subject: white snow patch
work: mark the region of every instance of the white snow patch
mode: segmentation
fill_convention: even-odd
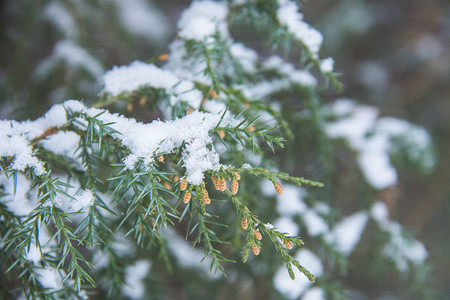
[[[336,249],[345,255],[349,255],[353,250],[359,241],[368,219],[368,214],[365,212],[358,212],[341,220],[332,230],[332,231],[324,237],[330,243],[335,245]]]
[[[118,6],[119,18],[122,23],[128,30],[130,32],[138,36],[143,37],[151,41],[165,41],[169,36],[171,30],[169,21],[161,11],[151,2],[143,0],[126,0],[128,1],[115,0],[116,5]]]
[[[222,37],[228,37],[228,32],[226,18],[228,14],[228,6],[225,2],[205,1],[194,1],[182,14],[178,24],[179,31],[178,33],[180,37],[187,39],[191,39],[199,41],[203,41],[208,37],[218,32],[219,32]]]
[[[289,217],[282,217],[280,218],[279,218],[275,221],[274,226],[279,232],[286,233],[290,236],[297,236],[299,232],[299,226]]]
[[[309,235],[312,236],[316,236],[322,234],[323,234],[329,231],[329,228],[326,222],[314,211],[310,209],[302,216],[303,222],[304,220]]]
[[[145,286],[143,281],[150,271],[151,263],[150,261],[142,259],[137,261],[132,265],[127,267],[125,270],[125,284],[122,290],[123,294],[127,296],[132,299],[142,299],[144,295],[145,291]]]
[[[274,280],[274,285],[277,290],[289,299],[294,299],[298,298],[301,294],[305,292],[312,283],[308,280],[306,276],[299,272],[297,268],[293,267],[293,269],[295,276],[294,280],[291,279],[285,267],[283,266],[275,273]],[[317,277],[323,274],[323,266],[319,258],[314,254],[310,251],[306,249],[302,249],[296,254],[295,259],[299,261],[301,265],[302,265]]]
[[[280,195],[277,194],[277,209],[278,213],[282,216],[291,216],[296,214],[300,214],[304,213],[307,209],[307,205],[303,202],[303,198],[307,195],[304,189],[300,187],[291,184],[287,184],[283,186],[284,193]],[[267,182],[267,186],[271,188],[273,194],[275,194],[275,190],[272,183]]]
[[[310,289],[303,295],[304,296],[300,299],[305,300],[324,300],[325,298],[324,292],[321,288],[315,287]]]

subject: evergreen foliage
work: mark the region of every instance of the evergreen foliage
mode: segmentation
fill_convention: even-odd
[[[0,214],[1,298],[79,299],[108,297],[140,299],[167,298],[172,288],[180,285],[189,299],[234,298],[276,299],[313,299],[340,299],[348,297],[348,289],[353,287],[345,279],[345,274],[396,274],[389,278],[412,288],[408,295],[429,298],[425,247],[389,217],[386,204],[379,199],[379,193],[395,186],[398,174],[389,157],[403,157],[425,173],[434,168],[433,145],[425,130],[402,120],[378,117],[377,109],[342,99],[325,106],[322,99],[330,88],[341,92],[342,86],[333,70],[333,59],[319,56],[322,35],[302,19],[301,4],[286,0],[255,1],[194,1],[181,16],[176,37],[168,52],[107,71],[103,76],[103,88],[97,100],[86,99],[92,106],[72,99],[53,106],[44,116],[33,121],[2,120],[0,124]],[[355,185],[353,198],[362,199],[356,211],[344,211],[335,203],[348,196],[338,194],[339,187]],[[340,153],[350,158],[359,173],[348,177],[337,173],[336,165],[345,164]],[[144,124],[128,117],[147,109],[155,120]],[[373,256],[372,265],[358,266],[361,257]],[[89,69],[90,60],[85,57],[80,67]],[[53,68],[40,67],[51,77]],[[248,32],[258,34],[249,38]]]

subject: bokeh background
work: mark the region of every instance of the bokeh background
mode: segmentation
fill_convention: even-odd
[[[331,88],[325,101],[330,102],[337,98],[345,97],[380,108],[383,116],[397,117],[425,127],[433,137],[437,158],[437,167],[433,173],[426,175],[403,168],[399,175],[399,185],[381,195],[389,205],[391,216],[410,229],[427,247],[436,292],[444,297],[450,293],[450,185],[450,2],[443,0],[383,0],[379,1],[345,0],[341,1],[322,0],[306,2],[303,6],[305,19],[324,34],[322,57],[332,56],[335,61],[335,70],[342,74],[340,78],[345,87],[341,94]],[[87,103],[94,103],[101,88],[100,76],[115,65],[128,64],[135,60],[146,60],[150,57],[166,52],[169,43],[175,36],[177,19],[191,1],[174,0],[168,1],[133,0],[83,1],[5,0],[0,3],[0,118],[32,119],[38,117],[52,105],[67,99],[82,99]],[[360,281],[358,285],[365,286],[363,278],[352,278],[350,273],[350,280]],[[371,286],[364,288],[370,292]]]

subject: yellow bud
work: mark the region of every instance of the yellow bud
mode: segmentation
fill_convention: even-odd
[[[143,106],[146,104],[147,100],[147,98],[145,97],[141,97],[139,101],[139,103],[142,107]]]
[[[233,180],[231,183],[231,192],[232,194],[236,194],[238,191],[238,187],[239,185],[237,180]]]
[[[248,228],[248,224],[247,219],[241,219],[241,227],[244,231],[245,230]]]
[[[186,192],[183,198],[183,202],[186,204],[190,201],[191,197],[191,193],[187,192],[187,194]]]
[[[132,111],[134,107],[132,103],[127,103],[126,107],[127,111],[131,111],[130,112]]]
[[[235,172],[236,179],[239,180],[241,179],[241,177],[239,173],[237,172]]]
[[[203,200],[205,204],[209,204],[211,203],[211,199],[210,198],[207,190],[205,188],[203,191]]]
[[[262,238],[262,236],[260,232],[259,231],[255,231],[255,233],[254,234],[256,239],[261,240]]]
[[[278,183],[276,184],[274,185],[276,186],[274,186],[277,193],[279,194],[283,194],[283,190],[282,186]]]
[[[254,126],[250,126],[246,129],[249,131],[253,131],[251,132],[255,131],[255,127]]]
[[[164,61],[168,60],[169,56],[170,55],[166,53],[162,53],[164,54],[160,54],[157,58],[159,59],[157,60]]]
[[[159,162],[163,162],[164,160],[164,156],[162,155],[158,157],[157,158],[158,163]]]
[[[288,250],[291,250],[293,247],[293,245],[291,241],[285,241],[285,245]]]
[[[221,138],[224,139],[226,134],[225,131],[221,130],[218,132],[218,133]]]
[[[180,190],[183,191],[187,188],[187,184],[188,184],[186,179],[184,178],[183,178],[180,183]]]
[[[193,108],[189,108],[187,111],[187,113],[188,115],[193,113],[194,111],[194,109]]]
[[[221,180],[220,178],[219,189],[221,191],[225,191],[226,187],[226,181],[223,177]]]
[[[252,250],[253,254],[257,256],[258,254],[259,256],[260,250],[257,246],[258,245],[253,244],[252,246]]]
[[[219,97],[216,91],[215,90],[211,90],[208,92],[209,96],[211,96],[212,98],[216,98],[215,99]]]

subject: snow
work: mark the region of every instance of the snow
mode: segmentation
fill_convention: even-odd
[[[93,204],[95,200],[95,196],[93,192],[89,190],[85,190],[87,191],[82,191],[74,198],[77,200],[72,203],[72,208],[76,211],[83,210],[88,208],[93,205]]]
[[[297,236],[299,233],[299,226],[289,217],[282,217],[280,218],[279,218],[275,221],[274,226],[279,232],[286,233],[290,236]]]
[[[336,249],[340,252],[345,255],[349,255],[353,250],[356,246],[360,239],[363,231],[366,225],[368,219],[368,215],[365,211],[361,211],[345,218],[335,225],[331,232],[326,235],[325,238],[328,242],[335,245]]]
[[[391,238],[389,243],[385,247],[383,251],[383,255],[394,262],[397,268],[400,272],[404,272],[408,271],[408,262],[419,264],[425,261],[428,257],[428,253],[424,245],[420,242],[411,238],[405,237],[402,231],[401,225],[395,222],[390,222],[382,227],[385,231],[389,233]]]
[[[305,300],[324,300],[325,298],[324,292],[321,288],[315,287],[310,289],[303,295],[304,296],[300,299]]]
[[[314,211],[310,209],[302,216],[302,218],[305,224],[309,235],[312,236],[316,236],[322,234],[323,234],[329,231],[329,228],[326,222]]]
[[[228,13],[228,6],[225,2],[205,1],[194,1],[189,8],[185,10],[182,14],[178,25],[179,31],[178,33],[180,37],[199,41],[204,41],[207,37],[219,32],[222,37],[228,37],[228,32],[226,20]]]
[[[389,215],[388,209],[385,203],[380,201],[378,201],[373,204],[371,209],[370,211],[371,217],[375,220],[380,223],[384,223],[388,221]]]
[[[293,270],[295,275],[295,279],[291,280],[288,273],[284,267],[280,267],[275,274],[274,279],[274,285],[277,290],[289,299],[294,299],[298,298],[301,294],[305,292],[312,283],[308,280],[306,276],[299,272],[297,268],[293,267]],[[295,259],[299,261],[304,267],[317,277],[323,274],[323,266],[319,258],[315,254],[308,250],[304,248],[296,253]]]
[[[329,57],[330,58],[323,59],[320,64],[320,70],[324,73],[328,73],[333,71],[334,63],[334,62],[333,58]]]
[[[317,54],[320,49],[323,39],[322,34],[317,30],[311,27],[310,25],[303,21],[303,15],[297,11],[300,10],[295,2],[287,0],[278,0],[279,6],[277,13],[277,17],[280,24],[286,26],[289,31],[305,45],[314,57],[317,57]]]
[[[45,139],[42,142],[43,147],[50,150],[56,154],[66,156],[72,156],[76,151],[78,147],[80,139],[79,135],[73,132],[67,131],[69,132],[59,132],[55,134],[49,136]]]
[[[275,70],[288,78],[292,82],[296,84],[307,87],[314,87],[317,85],[317,81],[313,75],[309,72],[304,70],[296,70],[292,64],[284,61],[283,59],[276,55],[271,55],[263,64],[263,68],[270,70]],[[278,85],[283,86],[283,83]]]
[[[143,0],[126,0],[128,1],[114,0],[118,8],[119,18],[122,24],[126,27],[129,32],[134,34],[137,36],[145,38],[151,41],[159,41],[159,42],[167,40],[171,32],[170,23],[163,13],[151,2]]]
[[[138,260],[132,265],[128,266],[125,270],[125,284],[122,290],[123,294],[127,296],[132,299],[142,299],[144,295],[145,291],[145,286],[143,281],[148,274],[151,266],[151,262],[147,260]]]
[[[209,267],[212,260],[210,256],[204,257],[204,251],[194,247],[187,241],[178,234],[174,229],[170,228],[165,228],[164,230],[159,232],[168,240],[167,246],[176,258],[179,265],[184,268],[191,269],[189,268],[199,269],[210,279],[218,279],[220,275],[218,274],[214,274],[209,272]]]
[[[78,36],[78,30],[76,26],[75,21],[72,16],[62,3],[57,1],[52,1],[45,7],[43,13],[44,17],[54,24],[63,31],[66,37],[70,37],[74,38]]]
[[[112,96],[116,96],[122,93],[135,91],[141,87],[149,86],[155,88],[170,89],[181,80],[171,72],[166,70],[162,70],[153,64],[149,64],[139,61],[135,61],[127,66],[114,67],[113,69],[108,71],[103,75],[104,91]]]
[[[256,51],[247,47],[246,47],[241,43],[235,43],[230,46],[230,51],[233,57],[237,59],[242,66],[244,70],[251,73],[252,72],[256,72],[256,70],[255,63],[256,63],[258,59],[258,55]]]
[[[95,80],[103,75],[104,71],[103,67],[100,62],[83,48],[70,39],[66,39],[57,42],[54,47],[52,55],[41,62],[35,70],[35,75],[39,77],[47,75],[50,71],[59,66],[61,60],[65,61],[70,67],[74,69],[78,67],[81,67],[89,72]]]
[[[57,290],[61,288],[60,283],[62,279],[60,275],[56,269],[52,268],[43,268],[39,269],[34,269],[37,274],[37,278],[38,280],[44,288],[47,288],[53,290]]]
[[[125,93],[129,93],[144,87],[152,87],[158,89],[166,89],[171,97],[170,100],[171,105],[175,105],[180,100],[187,102],[191,106],[195,108],[199,107],[203,96],[201,92],[195,89],[193,82],[188,80],[184,80],[171,71],[159,68],[153,64],[149,64],[139,61],[135,61],[127,66],[114,67],[113,69],[106,72],[103,76],[104,87],[103,92],[112,96],[116,96]]]
[[[0,198],[0,202],[6,205],[7,209],[12,212],[17,216],[26,216],[31,212],[34,207],[34,203],[29,200],[27,194],[31,187],[31,184],[25,176],[19,173],[17,175],[17,187],[14,192],[14,182],[12,176],[8,179],[5,175],[0,176],[0,187],[2,186],[5,194],[9,194]]]
[[[110,127],[119,133],[113,133],[112,137],[120,142],[131,151],[131,157],[125,159],[127,168],[133,168],[138,158],[143,160],[146,165],[153,163],[153,157],[159,153],[171,153],[175,151],[182,145],[186,143],[185,148],[182,153],[182,158],[186,171],[186,177],[189,183],[199,185],[203,178],[203,173],[207,170],[217,170],[224,167],[219,162],[219,156],[213,148],[209,148],[212,143],[212,139],[208,132],[220,122],[220,114],[212,114],[196,111],[180,119],[164,122],[158,120],[148,124],[138,123],[133,119],[129,119],[117,114],[112,114],[102,109],[88,108],[78,101],[71,100],[62,104],[56,105],[43,117],[34,121],[15,122],[11,121],[0,121],[0,157],[14,157],[11,168],[22,172],[27,167],[32,167],[37,175],[42,175],[45,171],[41,162],[33,155],[32,148],[29,144],[32,139],[39,136],[49,128],[62,126],[67,121],[65,109],[75,112],[82,112],[91,117],[103,113],[96,118],[105,123],[111,123]],[[74,155],[70,153],[70,149],[62,149],[57,143],[43,142],[49,150],[67,154],[69,158],[75,159]],[[61,143],[65,138],[74,138],[75,136],[66,134],[56,137]],[[66,142],[73,146],[73,140]],[[228,124],[222,121],[222,127]],[[86,207],[83,203],[82,207]]]
[[[292,216],[296,214],[300,214],[304,213],[307,209],[307,205],[303,202],[303,198],[307,195],[304,189],[300,187],[290,184],[286,184],[282,186],[284,191],[281,195],[277,194],[277,209],[278,213],[282,216]],[[270,185],[271,190],[275,191],[272,183],[267,182],[267,189]]]
[[[424,128],[411,124],[406,121],[387,117],[378,119],[378,109],[369,106],[361,105],[356,105],[353,101],[346,99],[335,101],[335,103],[327,109],[339,117],[338,121],[330,122],[326,125],[326,131],[329,136],[333,138],[345,138],[348,142],[350,146],[358,152],[358,163],[369,184],[375,188],[380,190],[396,184],[398,180],[396,171],[390,161],[390,152],[394,147],[393,138],[398,137],[405,139],[408,145],[405,150],[410,159],[415,162],[421,162],[423,166],[426,170],[431,170],[435,164],[431,139]]]

